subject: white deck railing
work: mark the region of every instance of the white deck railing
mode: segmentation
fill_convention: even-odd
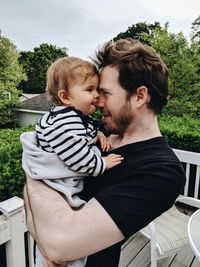
[[[192,197],[198,200],[200,193],[200,153],[193,152],[176,149],[174,149],[174,151],[177,156],[182,163],[185,164],[186,182],[184,189],[183,195]],[[192,171],[192,168],[196,168],[194,169]]]
[[[4,214],[0,216],[0,245],[5,243],[6,249],[6,267],[27,267],[26,263],[28,259],[29,267],[34,267],[33,254],[33,240],[29,233],[27,233],[28,255],[26,260],[25,245],[25,237],[24,235],[27,230],[25,223],[24,203],[23,200],[18,197],[14,197],[0,203],[0,211]],[[2,259],[1,262],[2,265]]]
[[[27,230],[25,223],[24,209],[24,205],[23,200],[17,197],[12,198],[7,200],[0,203],[0,211],[4,214],[0,216],[0,245],[5,243],[6,247],[6,267],[27,267],[26,264],[28,257],[29,267],[34,267],[33,254],[33,240],[28,232],[28,243],[28,255],[26,255],[25,250],[24,234]],[[187,180],[184,191],[184,195],[193,197],[197,199],[199,194],[200,180],[200,153],[197,153],[180,150],[174,149],[174,151],[180,160],[186,164],[186,174]],[[190,173],[191,169],[191,165],[196,165],[195,170],[196,175],[192,177]],[[194,188],[192,190],[192,194],[190,191],[190,179],[193,179]]]

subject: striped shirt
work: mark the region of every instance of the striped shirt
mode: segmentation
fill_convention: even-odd
[[[48,152],[52,153],[56,153],[65,164],[71,169],[78,172],[82,173],[86,173],[89,175],[96,176],[103,173],[105,169],[105,161],[102,157],[98,155],[91,149],[93,143],[96,139],[97,133],[97,128],[95,125],[95,123],[90,116],[84,116],[81,111],[77,110],[73,107],[64,107],[59,110],[59,107],[55,107],[49,112],[44,115],[36,126],[36,130],[38,138],[39,143],[42,149]]]

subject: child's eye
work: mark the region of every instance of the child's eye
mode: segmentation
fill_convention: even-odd
[[[92,88],[88,88],[87,91],[91,92],[93,89]]]

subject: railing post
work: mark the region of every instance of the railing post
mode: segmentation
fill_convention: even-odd
[[[14,197],[0,203],[0,211],[2,211],[4,216],[8,217],[10,221],[11,240],[9,240],[6,244],[6,255],[7,267],[25,267],[25,256],[24,235],[24,212],[23,214],[24,207],[24,203],[22,199],[18,197]]]
[[[34,267],[34,251],[33,253],[34,247],[34,240],[28,231],[27,235],[28,241],[28,251],[29,263],[29,267]]]

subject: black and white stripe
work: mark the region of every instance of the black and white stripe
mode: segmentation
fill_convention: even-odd
[[[87,121],[87,128],[85,128],[84,124],[81,117],[79,115],[74,109],[66,109],[66,112],[58,112],[53,113],[52,111],[47,113],[42,117],[40,121],[36,126],[36,130],[38,137],[39,142],[43,150],[52,153],[56,153],[65,163],[70,168],[75,171],[82,173],[88,173],[89,175],[96,176],[104,171],[105,167],[105,161],[99,156],[95,154],[91,148],[90,143],[91,145],[96,137],[97,130],[91,122]]]

